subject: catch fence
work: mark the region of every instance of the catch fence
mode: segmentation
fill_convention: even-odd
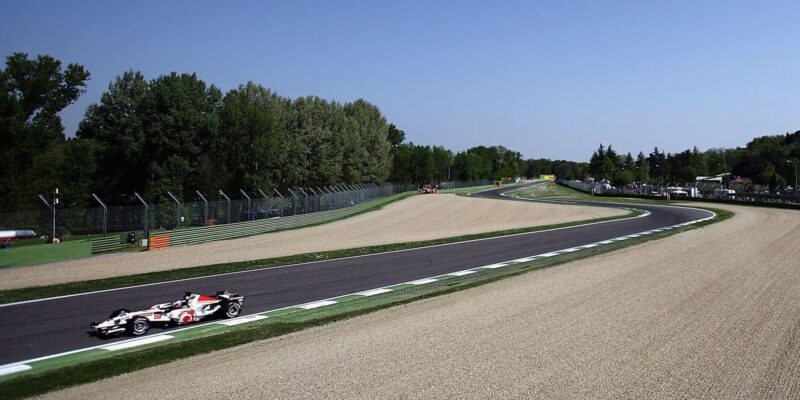
[[[169,203],[134,206],[109,206],[106,210],[101,207],[82,209],[56,209],[56,237],[95,236],[123,232],[136,232],[140,235],[156,231],[170,231],[193,227],[200,227],[239,223],[279,217],[289,217],[347,208],[405,191],[415,190],[419,185],[412,183],[387,183],[382,185],[372,184],[345,185],[295,189],[280,192],[251,194],[237,193],[238,197],[220,195],[223,200],[205,201],[199,196],[191,201],[176,201]],[[44,236],[51,231],[52,212],[43,206],[42,210],[7,213],[0,213],[0,230],[31,229]]]
[[[757,185],[749,183],[737,183],[723,184],[719,182],[691,182],[681,185],[638,185],[632,184],[619,187],[613,187],[609,184],[590,181],[564,180],[558,180],[557,183],[588,193],[594,192],[598,195],[616,197],[632,197],[662,199],[668,196],[672,199],[687,199],[701,201],[733,203],[746,203],[769,206],[778,206],[785,205],[791,208],[797,208],[800,204],[800,197],[793,192],[787,193],[779,188],[770,188],[765,185]]]

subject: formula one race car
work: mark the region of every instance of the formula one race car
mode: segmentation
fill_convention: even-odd
[[[175,325],[184,325],[213,317],[230,318],[237,317],[241,312],[243,304],[244,296],[226,291],[220,291],[214,296],[205,296],[189,292],[180,300],[170,303],[157,304],[146,310],[138,311],[132,311],[125,309],[115,310],[107,320],[100,322],[92,322],[90,326],[98,336],[107,336],[124,333],[135,336],[144,335],[152,325],[170,326]]]

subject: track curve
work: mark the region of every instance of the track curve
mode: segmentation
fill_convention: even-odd
[[[109,310],[123,306],[132,309],[140,309],[179,298],[185,291],[207,292],[226,289],[246,295],[246,313],[260,312],[314,301],[428,277],[606,240],[612,238],[705,218],[713,214],[705,210],[667,206],[596,203],[582,203],[596,206],[634,208],[649,211],[650,216],[560,229],[363,256],[190,279],[0,306],[0,339],[5,350],[0,353],[0,365],[127,339],[121,338],[102,340],[87,334],[88,323],[105,317]],[[504,193],[517,188],[486,191],[475,195],[479,197],[506,199]]]

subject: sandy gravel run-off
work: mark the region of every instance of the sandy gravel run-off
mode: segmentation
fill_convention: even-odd
[[[138,398],[179,399],[416,398],[712,398],[717,399],[800,398],[800,212],[728,206],[738,214],[733,219],[664,239],[436,298],[421,301],[307,331],[204,355],[47,395],[51,399]]]
[[[624,211],[603,208],[489,200],[451,195],[426,195],[413,197],[387,205],[382,209],[325,225],[191,246],[180,246],[164,250],[136,253],[122,253],[34,266],[0,269],[0,290],[96,279],[221,263],[271,258],[291,255],[443,238],[509,229],[539,226],[622,215]]]

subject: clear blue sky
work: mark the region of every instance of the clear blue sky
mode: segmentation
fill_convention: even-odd
[[[352,1],[4,1],[0,18],[0,53],[4,57],[16,51],[51,55],[67,63],[81,63],[93,74],[86,95],[62,114],[68,135],[73,135],[87,105],[98,100],[112,79],[127,69],[141,70],[149,79],[172,71],[193,73],[226,91],[250,79],[289,97],[314,95],[343,102],[364,98],[372,102],[415,143],[440,145],[459,151],[479,144],[501,144],[532,157],[586,160],[601,141],[625,152],[660,148],[673,153],[696,145],[701,148],[742,146],[754,136],[800,130],[800,1],[769,2],[707,1],[588,1],[584,2]]]

